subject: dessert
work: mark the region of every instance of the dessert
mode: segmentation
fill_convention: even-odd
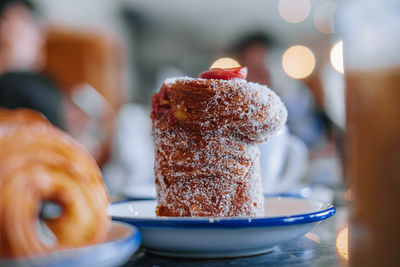
[[[287,112],[279,97],[265,86],[245,81],[247,68],[233,68],[231,69],[214,69],[201,73],[198,78],[186,77],[167,79],[159,92],[153,95],[151,114],[155,147],[155,181],[157,192],[157,202],[156,215],[161,216],[258,216],[264,214],[262,188],[257,143],[264,142],[282,127],[286,120]]]
[[[107,207],[109,203],[109,197],[102,180],[100,171],[92,157],[71,138],[66,134],[53,126],[42,116],[36,112],[24,109],[12,111],[0,108],[0,255],[0,259],[33,256],[42,254],[56,250],[79,247],[99,243],[105,240],[110,219],[107,214]],[[40,218],[40,214],[42,203],[49,201],[59,205],[61,212],[58,217],[50,218]],[[46,242],[38,232],[39,219],[41,219],[53,233],[53,240]]]

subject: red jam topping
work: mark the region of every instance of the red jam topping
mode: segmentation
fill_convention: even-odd
[[[238,67],[236,68],[215,68],[205,71],[198,75],[198,78],[211,79],[217,79],[228,80],[236,78],[245,79],[247,78],[247,68],[245,67]]]
[[[151,118],[156,118],[165,117],[169,124],[172,125],[177,121],[184,121],[191,115],[187,113],[185,107],[171,103],[169,96],[169,87],[164,83],[160,91],[154,94],[152,98]],[[239,67],[237,68],[214,68],[201,73],[197,78],[210,79],[215,79],[228,80],[237,78],[242,79],[246,79],[247,75],[247,67]]]
[[[164,115],[170,125],[174,124],[175,122],[175,118],[173,109],[171,108],[171,104],[168,97],[168,92],[169,88],[164,84],[159,92],[154,94],[152,98],[152,106],[150,118],[158,118]]]

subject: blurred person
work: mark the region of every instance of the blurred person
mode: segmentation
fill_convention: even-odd
[[[252,82],[256,82],[271,87],[270,74],[266,64],[267,60],[268,52],[269,48],[272,44],[272,40],[266,35],[262,33],[254,33],[239,40],[237,44],[234,46],[233,51],[235,53],[238,60],[242,66],[246,66],[248,69],[248,73],[247,80]]]
[[[39,24],[35,19],[33,14],[34,10],[32,3],[26,0],[2,0],[0,3],[0,106],[8,108],[27,108],[36,110],[44,114],[51,123],[62,129],[66,129],[63,107],[63,97],[61,93],[50,79],[40,73],[43,63],[43,47],[45,39]]]
[[[34,16],[36,11],[35,7],[29,0],[1,0],[0,5],[0,106],[11,109],[18,108],[29,108],[40,112],[54,125],[67,132],[85,147],[101,167],[108,161],[109,157],[111,134],[106,134],[102,122],[103,118],[96,112],[90,112],[79,106],[87,106],[88,98],[91,105],[97,110],[110,110],[106,102],[98,99],[97,94],[90,91],[96,91],[89,86],[78,85],[79,90],[75,90],[76,99],[72,99],[73,95],[66,93],[70,89],[59,86],[58,80],[54,80],[44,73],[45,57],[45,48],[47,36]],[[89,116],[95,113],[97,116]]]
[[[39,25],[36,21],[33,15],[34,7],[31,3],[25,0],[2,0],[0,4],[0,43],[1,47],[0,52],[0,56],[1,60],[0,65],[0,71],[3,72],[9,70],[39,70],[43,61],[43,55],[42,51],[44,42],[43,34]]]

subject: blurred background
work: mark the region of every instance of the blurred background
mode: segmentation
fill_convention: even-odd
[[[358,0],[350,1],[328,0],[264,0],[230,1],[126,0],[0,0],[0,106],[11,108],[24,107],[39,110],[55,125],[68,132],[88,149],[102,169],[106,183],[112,195],[133,198],[153,198],[155,194],[153,184],[153,148],[149,115],[152,94],[158,90],[166,78],[176,76],[196,76],[218,60],[229,62],[233,59],[249,69],[248,80],[267,85],[279,95],[288,109],[288,123],[284,133],[291,141],[270,140],[269,147],[260,147],[262,166],[277,167],[276,174],[264,175],[263,179],[271,180],[272,175],[291,183],[268,182],[268,194],[284,193],[333,202],[338,208],[337,223],[332,231],[337,233],[336,248],[341,260],[348,260],[348,229],[344,221],[347,216],[346,200],[353,204],[355,223],[353,239],[360,242],[352,248],[370,244],[355,259],[368,264],[371,255],[385,247],[378,262],[397,263],[389,266],[398,266],[398,240],[392,233],[398,229],[398,215],[386,211],[382,205],[396,209],[399,198],[399,110],[398,105],[400,77],[399,29],[400,13],[398,0]],[[345,127],[344,66],[346,66],[347,102],[347,126],[349,157],[344,157],[343,135]],[[286,151],[278,162],[276,154],[270,157],[263,151]],[[348,176],[352,177],[354,188],[346,190]],[[345,44],[345,65],[343,61],[343,37]],[[357,232],[358,226],[371,232]],[[342,175],[349,165],[350,175]],[[321,240],[328,234],[320,233]]]
[[[209,0],[185,2],[176,0],[68,0],[5,0],[1,7],[0,25],[2,42],[0,48],[1,75],[0,82],[1,89],[21,87],[19,95],[11,96],[16,92],[1,95],[0,105],[12,108],[22,106],[37,109],[43,113],[56,125],[68,132],[82,143],[96,159],[103,171],[107,183],[111,192],[119,193],[138,184],[152,183],[153,151],[149,115],[151,95],[159,89],[166,78],[173,76],[195,76],[207,69],[218,59],[226,57],[234,58],[249,69],[248,80],[266,84],[282,98],[289,112],[288,124],[289,132],[300,140],[303,153],[302,168],[297,171],[302,183],[337,189],[342,187],[342,169],[339,158],[342,151],[341,134],[344,126],[343,67],[342,45],[335,32],[334,18],[340,1],[314,0],[285,0],[269,1],[257,0],[234,2],[227,0],[213,1]],[[322,197],[333,201],[334,191],[323,191]],[[298,183],[284,190],[300,188]]]

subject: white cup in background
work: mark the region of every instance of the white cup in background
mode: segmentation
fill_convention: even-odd
[[[308,166],[308,151],[306,145],[297,137],[290,134],[287,126],[286,126],[281,130],[267,142],[259,145],[260,153],[260,162],[264,193],[281,193],[293,189],[298,186],[306,171]]]

